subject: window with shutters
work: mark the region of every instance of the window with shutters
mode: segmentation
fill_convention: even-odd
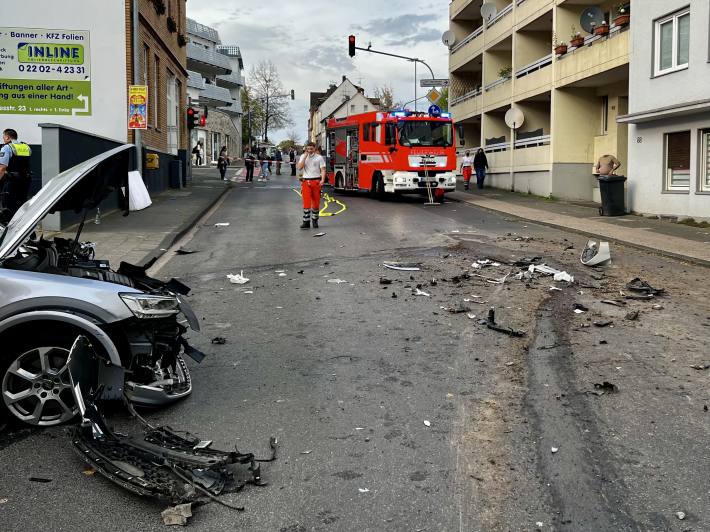
[[[700,161],[700,190],[706,192],[710,192],[710,129],[706,129],[701,132],[701,140],[699,149]]]
[[[689,130],[681,132],[669,133],[665,135],[665,189],[671,191],[689,191],[690,185],[690,166],[691,134]]]

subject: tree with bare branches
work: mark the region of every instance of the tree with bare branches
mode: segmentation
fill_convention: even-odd
[[[270,61],[262,61],[251,68],[248,86],[256,100],[261,104],[263,121],[263,140],[268,141],[269,128],[278,130],[293,124],[284,90],[276,66]]]
[[[394,100],[394,93],[391,85],[384,84],[380,87],[375,87],[374,92],[374,97],[380,100],[380,105],[383,111],[390,111],[396,108]]]

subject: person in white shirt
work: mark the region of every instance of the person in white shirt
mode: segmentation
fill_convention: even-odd
[[[467,190],[469,189],[469,183],[472,175],[473,159],[470,155],[470,151],[466,151],[461,164],[461,171],[463,175],[464,181],[464,189]]]
[[[326,164],[324,159],[320,154],[316,153],[315,143],[311,142],[306,144],[305,152],[301,156],[297,165],[298,170],[303,172],[299,179],[301,182],[301,192],[303,203],[303,221],[300,229],[308,229],[311,225],[311,220],[314,228],[318,228],[320,206],[321,186],[325,183],[326,171]]]

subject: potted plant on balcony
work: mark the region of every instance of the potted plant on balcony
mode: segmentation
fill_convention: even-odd
[[[603,21],[602,23],[594,28],[594,35],[599,36],[604,36],[608,35],[609,31],[609,26],[606,21]]]
[[[573,24],[572,31],[569,46],[577,48],[583,46],[585,40],[579,31],[578,32],[576,28]]]
[[[507,67],[502,67],[499,71],[499,77],[504,79],[508,79],[512,77],[512,67],[510,66],[505,66]]]
[[[556,34],[553,34],[553,47],[555,54],[559,56],[563,55],[567,53],[568,47],[567,43],[562,42],[558,42]]]
[[[630,23],[630,15],[628,7],[625,3],[620,3],[617,7],[617,15],[613,22],[616,26],[623,27]]]

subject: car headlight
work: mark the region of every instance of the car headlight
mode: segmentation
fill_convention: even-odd
[[[118,294],[123,301],[135,316],[140,319],[161,318],[178,314],[180,312],[179,301],[176,297],[147,294],[126,293]]]

